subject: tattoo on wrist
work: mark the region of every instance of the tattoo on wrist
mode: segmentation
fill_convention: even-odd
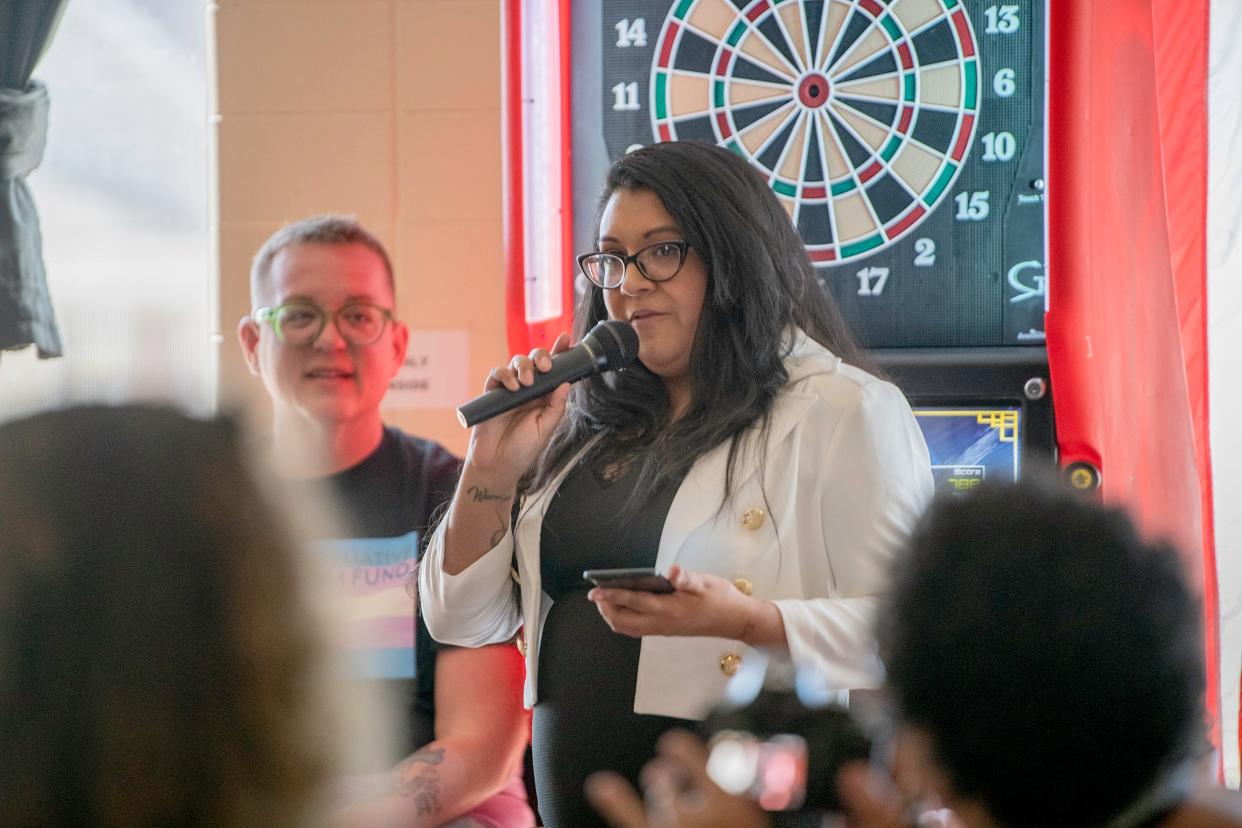
[[[396,770],[396,792],[400,795],[414,800],[416,812],[420,817],[434,816],[440,812],[439,787],[440,782],[436,766],[442,762],[445,751],[442,747],[437,749],[418,751],[400,764]]]
[[[512,499],[512,493],[508,494],[496,494],[484,488],[476,486],[471,486],[467,491],[475,503],[500,502]]]

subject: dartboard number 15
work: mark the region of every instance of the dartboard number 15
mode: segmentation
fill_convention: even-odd
[[[1045,0],[1015,3],[961,0],[605,0],[587,14],[598,14],[599,50],[574,49],[575,69],[597,73],[604,146],[610,159],[654,141],[691,140],[719,143],[749,160],[767,181],[797,228],[813,266],[865,342],[876,347],[1042,344],[1044,297],[1044,74]]]

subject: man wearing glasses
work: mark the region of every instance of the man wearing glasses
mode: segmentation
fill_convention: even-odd
[[[383,424],[379,410],[389,384],[404,360],[409,335],[406,326],[394,318],[395,290],[390,258],[378,240],[350,217],[318,215],[282,228],[265,243],[254,259],[251,275],[252,313],[240,320],[238,334],[250,372],[260,377],[273,402],[272,460],[278,473],[297,484],[328,485],[342,505],[351,536],[323,544],[337,555],[338,581],[362,616],[357,626],[364,634],[351,642],[359,675],[398,689],[411,717],[406,759],[392,771],[389,783],[375,796],[345,808],[337,824],[510,826],[534,824],[521,777],[521,760],[529,728],[520,696],[524,672],[521,654],[510,644],[465,650],[435,644],[405,591],[434,511],[453,494],[461,461],[439,445]]]

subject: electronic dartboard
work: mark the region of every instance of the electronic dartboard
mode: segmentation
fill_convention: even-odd
[[[972,0],[604,0],[572,5],[574,231],[579,249],[590,247],[590,213],[607,165],[632,148],[656,141],[693,140],[714,142],[746,157],[765,177],[791,217],[819,274],[862,340],[873,348],[931,348],[1042,345],[1045,303],[1044,110],[1045,0],[1009,4]]]

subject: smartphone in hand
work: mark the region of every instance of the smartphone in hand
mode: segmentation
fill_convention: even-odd
[[[659,573],[652,567],[640,567],[638,568],[601,569],[587,570],[583,572],[583,578],[598,587],[635,590],[663,594],[673,593],[676,589],[667,578]]]

